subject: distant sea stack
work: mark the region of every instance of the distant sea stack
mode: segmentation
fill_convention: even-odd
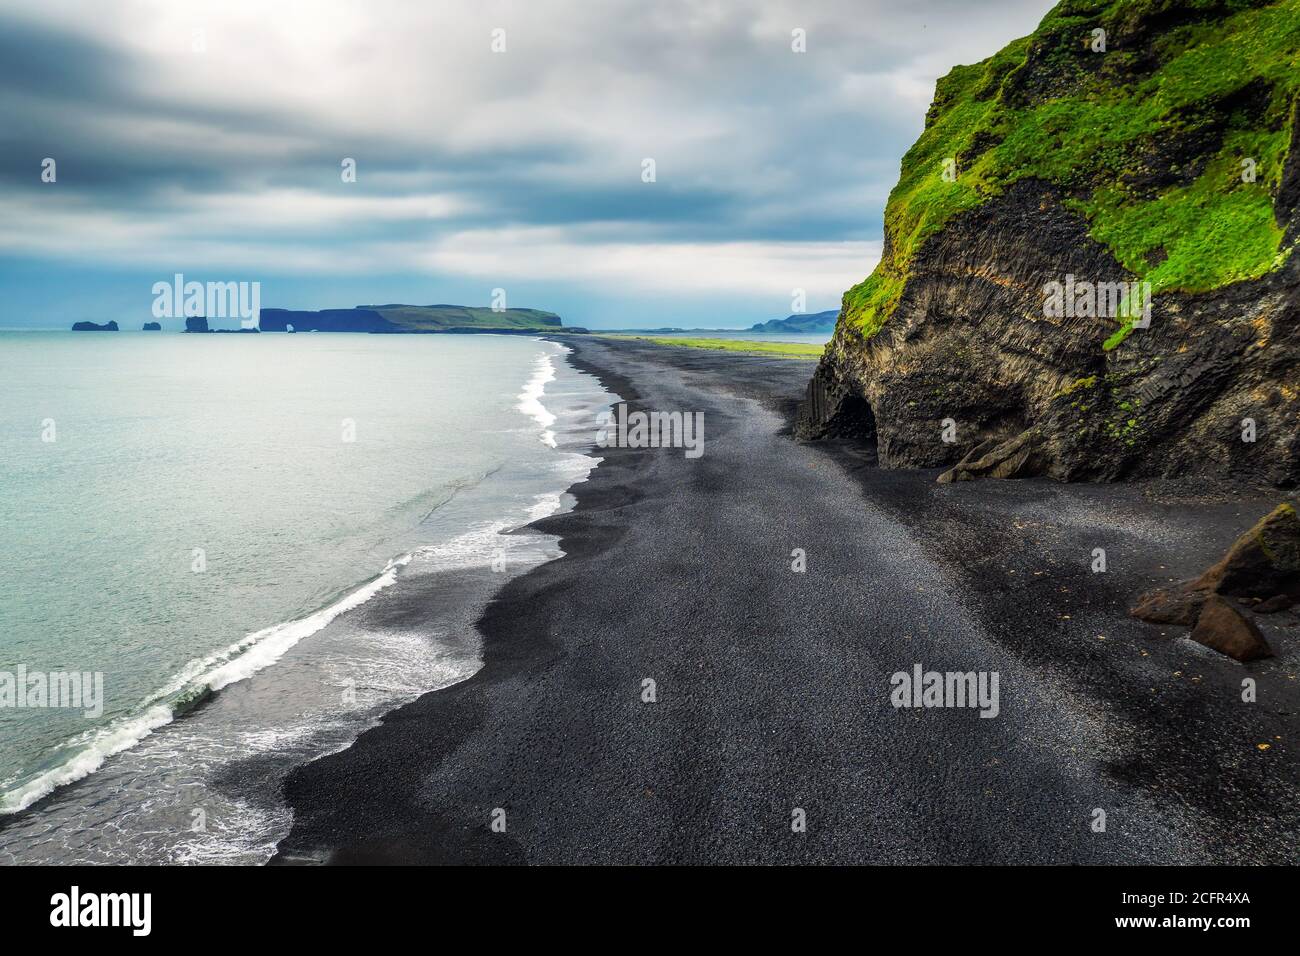
[[[142,327],[142,331],[161,331],[161,324],[157,322],[145,322]]]
[[[1044,475],[1061,480],[1103,480],[1184,475],[1229,476],[1291,488],[1300,483],[1300,258],[1293,254],[1300,231],[1299,14],[1296,3],[1185,4],[1069,0],[1049,12],[1035,32],[979,64],[956,67],[939,82],[920,138],[903,158],[900,179],[887,201],[882,259],[870,277],[845,293],[835,334],[810,384],[796,432],[804,438],[851,436],[875,443],[882,467],[947,467],[946,480]]]
[[[793,314],[784,319],[775,319],[753,325],[749,331],[763,333],[808,333],[833,332],[840,310],[829,310],[823,312],[808,314]]]
[[[116,321],[110,321],[104,324],[98,324],[87,321],[80,321],[73,324],[72,329],[74,331],[107,332],[115,332],[119,331],[119,327]]]
[[[188,317],[185,321],[185,332],[190,333],[205,333],[210,331],[206,317]]]
[[[260,312],[260,329],[265,332],[309,332],[420,333],[501,333],[535,334],[539,332],[580,332],[586,330],[563,327],[560,317],[553,313],[528,308],[494,309],[453,305],[416,306],[399,304],[358,306],[350,309],[334,309],[307,311],[263,308]]]

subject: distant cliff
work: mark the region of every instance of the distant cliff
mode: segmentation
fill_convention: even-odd
[[[906,155],[887,205],[883,256],[872,276],[846,292],[836,332],[813,378],[796,432],[806,438],[853,435],[874,442],[883,467],[947,466],[946,480],[1042,475],[1069,481],[1188,475],[1238,476],[1291,488],[1300,482],[1300,261],[1293,253],[1300,230],[1300,70],[1300,1],[1171,3],[1160,0],[1067,0],[1048,13],[1035,33],[977,65],[957,67],[939,81],[922,135]],[[1136,308],[1150,294],[1148,314]]]
[[[257,327],[232,329],[220,328],[211,328],[206,317],[186,317],[184,333],[209,334],[255,334],[260,331]]]
[[[829,332],[834,330],[839,310],[829,310],[823,312],[808,314],[793,314],[784,319],[775,319],[753,325],[749,331],[767,333],[806,333]]]
[[[119,327],[116,321],[110,321],[104,324],[98,324],[87,321],[80,321],[73,324],[72,330],[75,331],[115,332],[119,331]]]
[[[560,317],[550,312],[520,308],[495,311],[491,309],[450,305],[416,306],[396,304],[315,311],[261,309],[260,328],[268,332],[296,331],[399,333],[505,332],[578,331],[563,328]]]

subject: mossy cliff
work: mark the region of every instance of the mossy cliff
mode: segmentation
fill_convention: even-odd
[[[1069,480],[1194,473],[1235,474],[1290,487],[1300,481],[1300,261],[1291,254],[1300,230],[1300,0],[1068,0],[1051,11],[1033,34],[977,65],[957,67],[939,81],[923,134],[906,155],[886,209],[884,256],[873,274],[845,294],[836,332],[811,385],[798,431],[805,437],[855,435],[875,439],[883,466],[958,465],[945,478],[1042,474]],[[1151,309],[1143,322],[1136,297],[1121,294],[1120,308],[1095,306],[1102,288],[1148,292]],[[1044,308],[1052,282],[1079,296],[1064,309]]]

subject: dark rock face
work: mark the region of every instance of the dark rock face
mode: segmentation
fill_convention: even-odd
[[[838,432],[842,401],[861,398],[871,407],[881,467],[947,467],[943,481],[1040,475],[1068,481],[1204,475],[1293,487],[1300,483],[1300,195],[1300,86],[1294,66],[1300,43],[1291,2],[1189,3],[1062,0],[1032,33],[978,64],[957,67],[940,79],[921,135],[905,155],[885,212],[883,255],[871,275],[846,292],[834,338],[820,362],[796,434],[811,440]],[[1050,308],[1048,289],[1077,282],[1089,291],[1145,280],[1152,299],[1141,329],[1120,312],[1121,296],[1072,308]],[[1269,143],[1267,159],[1239,146],[1247,140]],[[1094,31],[1111,37],[1104,52],[1087,46]]]
[[[1279,272],[1203,294],[1169,293],[1153,298],[1150,328],[1134,330],[1122,347],[1104,352],[1100,343],[1115,327],[1113,320],[1091,317],[1045,318],[1043,287],[1071,273],[1105,283],[1132,279],[1088,233],[1084,222],[1064,207],[1055,187],[1029,179],[956,218],[924,245],[914,261],[897,308],[877,334],[866,339],[842,321],[809,386],[795,434],[808,440],[839,435],[845,417],[860,418],[845,402],[865,401],[871,410],[881,467],[951,467],[941,480],[1041,475],[1063,480],[1104,480],[1197,474],[1244,477],[1286,487],[1300,484],[1300,262],[1293,256]],[[1247,418],[1253,422],[1254,441],[1243,441]]]
[[[268,332],[285,332],[289,326],[296,332],[316,331],[327,332],[396,332],[403,331],[396,325],[389,322],[374,310],[356,308],[313,311],[274,309],[261,309],[260,314],[259,329]]]
[[[205,333],[210,331],[206,317],[190,317],[185,319],[185,332],[192,333]]]
[[[80,321],[73,324],[72,331],[85,331],[116,332],[120,330],[115,320],[104,324],[98,324],[87,321]]]
[[[804,405],[801,409],[800,425],[816,421],[816,438],[852,438],[875,441],[877,436],[874,414],[868,402],[822,363],[816,371],[808,387]]]
[[[161,324],[157,322],[145,322],[142,327],[142,331],[161,331]]]

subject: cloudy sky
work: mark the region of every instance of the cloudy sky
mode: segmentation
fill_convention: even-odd
[[[80,318],[148,321],[153,283],[179,273],[198,281],[261,281],[263,307],[318,308],[385,302],[488,304],[492,289],[505,288],[508,304],[556,310],[570,324],[603,327],[674,325],[741,326],[790,313],[792,289],[806,289],[808,311],[837,307],[843,290],[869,273],[879,255],[882,209],[903,152],[919,133],[935,80],[954,64],[977,61],[1036,26],[1050,0],[732,0],[522,0],[518,2],[343,0],[105,0],[0,2],[0,324],[17,327],[62,326]],[[56,183],[40,179],[45,158],[56,160]],[[806,31],[806,53],[791,51],[794,29]],[[356,182],[343,182],[343,159],[356,160]],[[655,182],[642,182],[645,159],[654,159]],[[493,51],[495,30],[504,31],[504,52]]]

